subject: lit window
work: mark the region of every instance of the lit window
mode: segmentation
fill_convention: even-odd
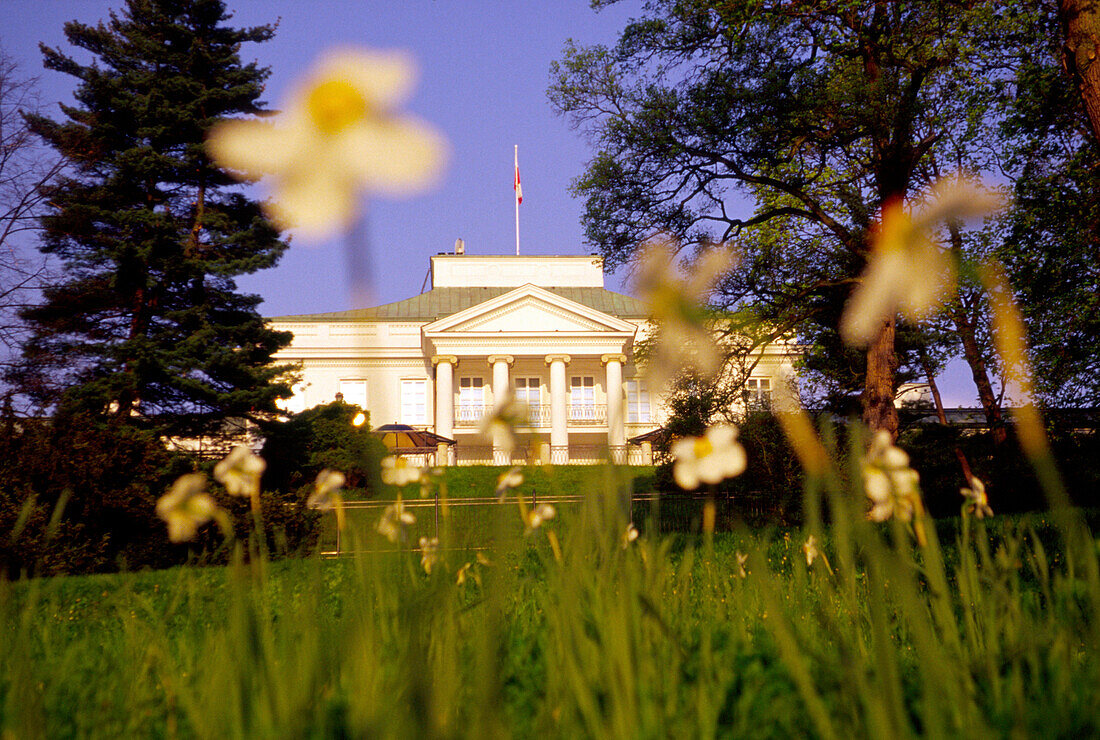
[[[627,414],[627,423],[650,423],[652,419],[649,391],[641,380],[626,380],[624,384],[626,392]]]
[[[746,380],[745,389],[745,394],[746,404],[749,409],[756,409],[765,408],[769,406],[771,402],[771,390],[770,379],[750,378]]]
[[[427,424],[427,381],[423,379],[401,380],[401,422],[407,424]]]
[[[365,410],[367,407],[367,384],[365,380],[353,379],[339,380],[338,386],[344,402],[353,405],[355,405]]]
[[[570,379],[570,408],[569,419],[574,420],[594,420],[596,415],[594,390],[595,385],[593,376],[575,376]]]
[[[517,377],[515,381],[515,396],[517,401],[525,405],[527,409],[527,420],[531,422],[537,422],[540,417],[541,393],[539,377]]]
[[[462,377],[459,381],[459,394],[457,414],[457,421],[475,422],[480,420],[484,412],[485,404],[484,379],[480,377]]]

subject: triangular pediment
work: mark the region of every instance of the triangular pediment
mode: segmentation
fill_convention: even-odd
[[[455,333],[529,334],[549,332],[586,333],[598,332],[633,333],[635,327],[626,321],[575,302],[536,286],[528,284],[425,326],[424,334]]]

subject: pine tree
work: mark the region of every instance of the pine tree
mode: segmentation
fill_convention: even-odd
[[[275,27],[233,28],[222,0],[126,0],[124,9],[96,26],[69,21],[64,28],[69,43],[94,55],[92,64],[83,64],[59,50],[42,46],[46,68],[77,77],[76,106],[62,105],[63,122],[37,115],[27,117],[31,128],[65,158],[69,174],[48,192],[52,208],[44,218],[41,250],[64,265],[62,280],[44,292],[44,302],[24,313],[35,333],[24,349],[23,388],[40,402],[144,426],[166,436],[215,435],[227,419],[274,411],[274,400],[290,395],[280,377],[286,368],[272,367],[272,354],[289,342],[289,335],[271,330],[257,312],[260,297],[238,293],[234,277],[273,266],[287,246],[253,201],[211,163],[204,151],[204,133],[219,119],[257,113],[268,69],[240,61],[241,44],[270,40]]]

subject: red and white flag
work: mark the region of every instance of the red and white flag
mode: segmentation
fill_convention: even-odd
[[[517,150],[515,165],[514,187],[517,204],[522,203],[523,197],[519,168],[518,167],[518,152]]]

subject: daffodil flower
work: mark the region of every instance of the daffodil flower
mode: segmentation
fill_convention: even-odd
[[[552,519],[556,516],[556,510],[552,505],[543,503],[534,507],[527,517],[526,527],[526,532],[529,533],[537,529],[544,523]]]
[[[964,510],[979,519],[993,516],[993,512],[989,504],[984,484],[981,480],[974,476],[969,476],[970,487],[959,490],[965,499]]]
[[[747,576],[747,571],[745,567],[748,560],[748,555],[738,551],[735,553],[738,570],[738,577],[744,580]]]
[[[495,491],[499,501],[503,501],[508,491],[521,485],[524,480],[521,467],[515,466],[499,476],[497,485]]]
[[[157,515],[166,522],[170,541],[177,543],[193,540],[199,527],[214,517],[218,508],[212,497],[206,493],[206,476],[200,473],[193,473],[180,476],[168,492],[157,501],[156,508]]]
[[[310,74],[296,86],[281,113],[264,119],[226,121],[212,129],[207,148],[216,163],[251,180],[272,176],[273,199],[266,206],[275,223],[307,237],[322,238],[348,227],[355,219],[361,190],[401,195],[414,192],[432,183],[440,171],[446,148],[444,140],[434,129],[414,117],[397,114],[394,109],[408,98],[414,83],[414,66],[407,54],[356,49],[336,49],[324,55]]]
[[[386,484],[401,487],[411,483],[420,482],[424,474],[421,468],[410,464],[405,458],[398,456],[390,456],[382,459],[382,479]]]
[[[483,417],[479,425],[480,434],[502,448],[509,458],[516,445],[516,427],[528,421],[530,416],[530,407],[510,394],[497,402],[491,413]]]
[[[869,262],[846,306],[841,320],[840,331],[844,341],[853,346],[866,346],[876,338],[884,321],[899,313],[911,321],[922,320],[941,303],[945,294],[955,285],[955,265],[932,238],[932,230],[941,223],[988,215],[1003,207],[1003,199],[960,178],[942,181],[933,189],[928,206],[911,217],[901,202],[895,201],[884,206]]]
[[[259,495],[260,487],[260,478],[266,467],[265,461],[243,445],[239,445],[232,450],[229,455],[216,465],[213,473],[216,480],[222,484],[230,495],[234,496],[255,498]]]
[[[622,544],[623,549],[627,549],[631,543],[637,540],[639,536],[639,532],[633,523],[629,523],[623,535]]]
[[[318,475],[315,481],[314,490],[307,500],[306,504],[308,508],[322,511],[335,510],[338,529],[343,530],[345,524],[343,502],[340,492],[346,481],[344,474],[338,471],[325,468]]]
[[[439,542],[438,538],[434,538],[421,537],[419,540],[419,548],[421,552],[421,563],[426,573],[430,575],[432,568],[439,560],[438,547],[439,549]]]
[[[415,523],[415,518],[413,514],[406,510],[400,499],[386,507],[376,529],[381,534],[393,543],[404,542],[407,537],[407,529]]]
[[[911,521],[915,513],[922,510],[919,487],[919,474],[909,466],[909,457],[904,451],[893,445],[891,436],[888,432],[880,430],[874,436],[870,447],[862,462],[862,474],[865,492],[873,505],[867,517],[880,522],[895,516],[903,521]]]
[[[803,552],[806,559],[807,567],[812,566],[814,560],[821,556],[821,554],[817,546],[816,538],[812,535],[810,535],[802,547]]]
[[[693,490],[702,483],[716,484],[727,478],[737,476],[745,470],[747,460],[744,448],[736,441],[737,429],[731,425],[716,425],[709,428],[702,437],[688,437],[677,440],[672,446],[670,451],[675,460],[673,468],[673,476],[677,484],[685,490]]]
[[[733,264],[733,256],[727,249],[712,249],[700,256],[693,268],[686,276],[679,276],[675,267],[675,251],[668,242],[657,241],[648,245],[640,254],[635,288],[639,297],[648,305],[656,333],[652,355],[646,360],[645,372],[654,388],[661,388],[686,368],[705,376],[712,376],[720,370],[724,357],[704,307],[707,296],[714,285]]]

